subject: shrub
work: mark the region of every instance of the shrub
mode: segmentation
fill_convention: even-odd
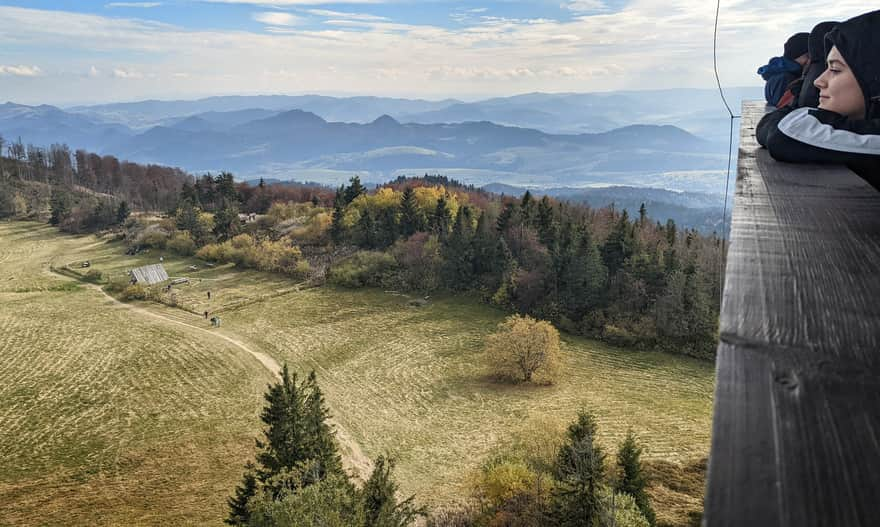
[[[168,241],[167,240],[166,248],[182,256],[190,256],[194,254],[196,249],[196,245],[189,232],[183,231],[176,231]]]
[[[128,286],[123,290],[121,295],[122,299],[126,301],[137,300],[146,300],[148,297],[148,291],[144,287],[139,284],[133,284]]]
[[[382,252],[370,251],[360,251],[331,269],[329,275],[330,282],[341,286],[354,288],[372,286],[381,286],[389,283],[397,266],[395,259],[390,255]]]
[[[83,280],[92,283],[99,283],[103,277],[102,272],[95,269],[91,269],[83,275]]]
[[[516,382],[534,382],[552,384],[558,375],[560,359],[560,344],[558,331],[548,322],[536,320],[528,316],[512,315],[498,326],[498,331],[487,338],[486,350],[491,371],[498,377]]]

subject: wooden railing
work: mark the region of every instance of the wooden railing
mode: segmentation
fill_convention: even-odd
[[[737,183],[721,313],[712,444],[703,524],[708,527],[733,526],[880,526],[880,193],[844,167],[787,164],[774,161],[755,141],[754,128],[764,112],[763,103],[744,103]]]

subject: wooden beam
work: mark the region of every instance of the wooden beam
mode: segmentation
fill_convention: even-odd
[[[709,527],[734,526],[880,526],[880,327],[880,193],[845,167],[777,163],[755,142],[754,129],[764,112],[762,103],[744,103],[736,190],[721,316],[713,432],[703,524]]]

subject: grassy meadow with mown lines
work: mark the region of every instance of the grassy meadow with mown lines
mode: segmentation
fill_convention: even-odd
[[[483,364],[483,340],[507,314],[469,297],[439,296],[420,308],[408,306],[406,295],[377,290],[348,290],[326,287],[300,289],[284,277],[223,266],[207,269],[201,261],[163,254],[170,276],[188,276],[192,283],[174,288],[178,309],[144,301],[136,304],[169,320],[147,317],[113,303],[100,292],[49,270],[87,260],[107,277],[120,277],[131,267],[159,261],[160,252],[126,256],[123,243],[89,236],[68,236],[40,223],[0,223],[0,454],[0,525],[219,524],[225,514],[225,499],[240,479],[243,464],[253,456],[263,392],[272,375],[254,357],[226,342],[171,320],[209,329],[205,309],[222,317],[220,332],[305,374],[314,368],[334,418],[371,458],[387,452],[398,460],[396,473],[403,493],[434,507],[466,495],[470,472],[519,431],[534,426],[566,426],[583,407],[598,416],[600,443],[612,454],[629,427],[642,439],[645,460],[690,464],[708,455],[715,370],[710,362],[670,354],[622,350],[582,338],[563,335],[563,373],[554,386],[511,386],[494,383]],[[685,517],[688,510],[701,510],[700,500],[670,485],[651,488],[659,519]]]

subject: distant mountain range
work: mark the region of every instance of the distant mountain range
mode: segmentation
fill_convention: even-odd
[[[337,184],[358,173],[364,181],[380,182],[402,175],[439,173],[476,186],[494,182],[543,187],[606,185],[654,186],[679,190],[721,191],[727,158],[727,118],[714,90],[670,90],[660,91],[571,94],[531,94],[473,102],[453,100],[433,101],[370,97],[280,96],[247,96],[215,97],[193,101],[150,101],[64,108],[0,104],[0,135],[43,146],[58,142],[143,163],[171,164],[193,172],[229,170],[241,179],[257,177],[308,180]],[[736,106],[742,98],[761,97],[759,89],[738,89],[727,94]]]

